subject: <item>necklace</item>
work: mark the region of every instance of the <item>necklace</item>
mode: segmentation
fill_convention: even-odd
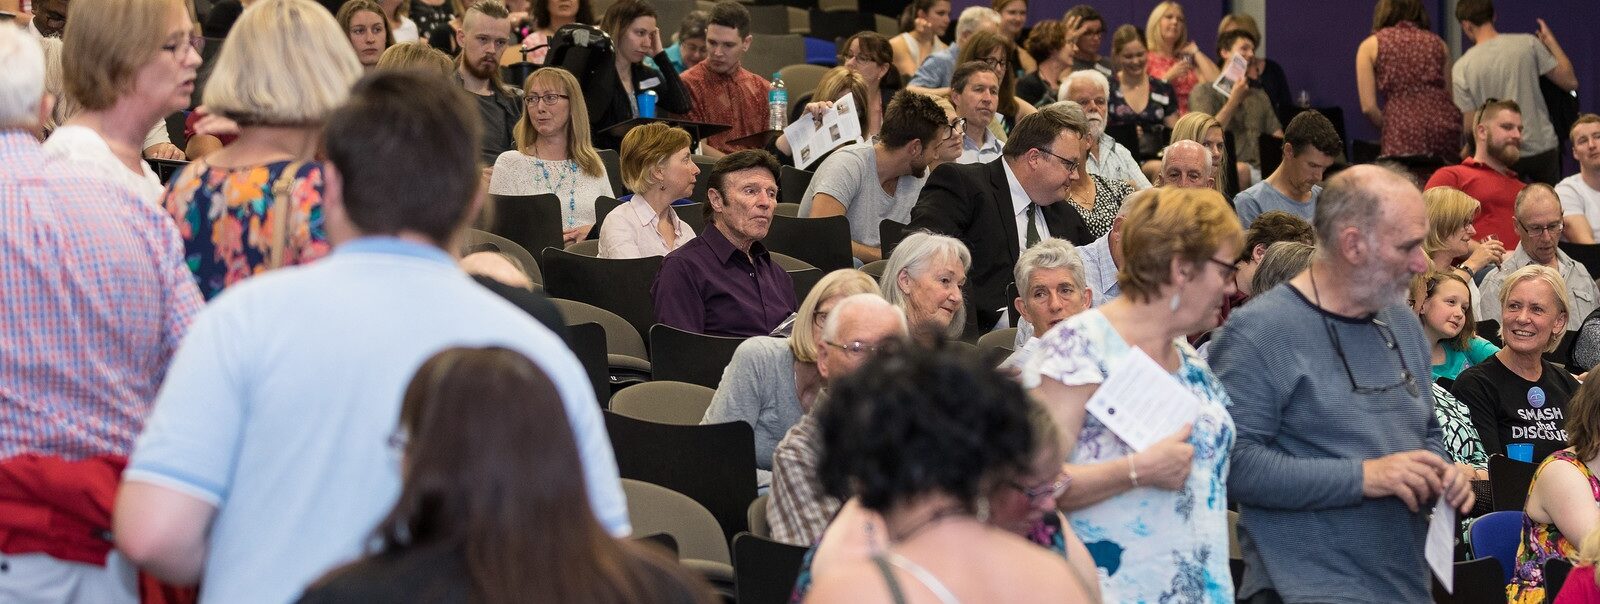
[[[546,161],[535,157],[535,164],[539,167],[543,183],[548,190],[559,198],[562,196],[564,186],[567,205],[564,221],[566,228],[576,227],[576,209],[575,196],[577,167],[575,162],[571,160]],[[559,162],[555,175],[553,178],[548,164]]]

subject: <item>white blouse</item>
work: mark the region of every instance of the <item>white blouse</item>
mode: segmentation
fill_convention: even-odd
[[[604,171],[598,176],[586,175],[574,160],[547,161],[539,159],[512,149],[498,156],[493,169],[489,190],[490,194],[507,195],[524,195],[555,194],[560,201],[563,229],[569,229],[580,225],[593,224],[596,220],[594,209],[596,199],[601,196],[615,196],[610,181]]]
[[[692,229],[680,220],[675,211],[667,212],[668,219],[672,221],[676,239],[670,247],[660,235],[657,228],[661,218],[641,196],[635,195],[631,200],[615,208],[609,215],[609,219],[602,224],[599,239],[599,258],[626,259],[665,255],[685,244],[696,236]]]
[[[112,181],[132,191],[141,199],[160,208],[164,187],[156,174],[147,163],[140,161],[141,172],[135,172],[122,163],[99,133],[87,127],[67,124],[56,129],[43,145],[44,150],[53,157],[82,167],[90,172],[108,177]]]

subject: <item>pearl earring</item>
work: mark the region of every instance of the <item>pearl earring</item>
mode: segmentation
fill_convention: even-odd
[[[1175,312],[1179,307],[1181,303],[1181,294],[1175,293],[1170,300],[1169,306],[1169,310]]]

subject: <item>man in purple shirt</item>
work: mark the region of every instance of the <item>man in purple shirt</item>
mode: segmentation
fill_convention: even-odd
[[[775,263],[761,241],[767,234],[777,202],[779,164],[771,154],[758,150],[745,150],[725,156],[714,164],[708,191],[709,225],[702,234],[666,256],[651,289],[657,322],[691,332],[713,335],[746,337],[767,334],[798,308],[792,282],[786,271]]]

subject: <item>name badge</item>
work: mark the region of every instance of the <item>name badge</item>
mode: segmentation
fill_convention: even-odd
[[[651,77],[639,82],[638,87],[641,90],[651,89],[660,85],[662,81],[657,77]]]
[[[1151,92],[1150,96],[1151,100],[1159,104],[1166,104],[1170,103],[1170,98],[1164,94],[1156,93]]]
[[[1096,63],[1092,66],[1095,70],[1100,72],[1105,75],[1110,76],[1114,73],[1111,69],[1101,64]]]

